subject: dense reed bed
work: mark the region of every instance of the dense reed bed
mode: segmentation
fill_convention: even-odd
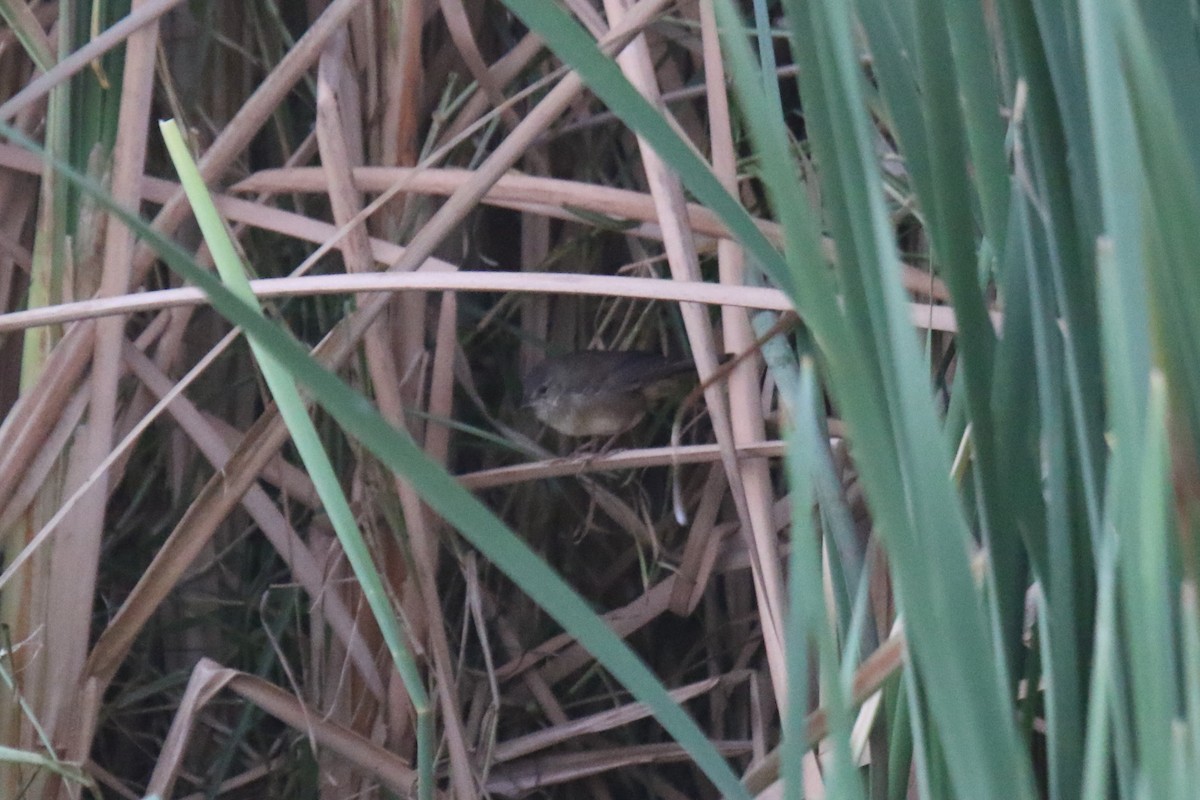
[[[1200,38],[1188,3],[896,0],[472,2],[150,0],[101,4],[0,1],[0,618],[0,798],[791,797],[851,799],[1190,798],[1200,780],[1200,628],[1195,595],[1200,412]],[[631,430],[606,443],[555,436],[521,407],[521,378],[544,356],[581,349],[644,350],[694,362],[690,381]]]

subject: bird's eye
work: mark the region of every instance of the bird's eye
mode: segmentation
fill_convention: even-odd
[[[543,397],[547,394],[548,390],[548,384],[541,384],[536,387],[533,393],[533,398],[539,398]]]

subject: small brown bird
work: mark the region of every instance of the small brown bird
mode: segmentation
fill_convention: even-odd
[[[644,417],[652,403],[670,393],[670,379],[694,368],[692,361],[673,361],[653,353],[634,351],[581,351],[547,359],[532,369],[524,379],[524,405],[531,408],[539,420],[563,434],[576,437],[597,436],[614,436],[630,429]]]

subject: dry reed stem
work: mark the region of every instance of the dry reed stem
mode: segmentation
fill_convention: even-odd
[[[727,286],[704,282],[689,282],[664,279],[556,273],[457,272],[432,270],[410,273],[376,273],[251,280],[251,288],[259,298],[265,299],[340,294],[415,291],[534,293],[620,297],[671,302],[732,306],[750,309],[789,311],[792,303],[780,290],[765,287]],[[0,332],[22,330],[38,326],[90,320],[106,316],[207,304],[207,296],[199,289],[186,287],[136,293],[116,298],[88,300],[0,315]],[[957,330],[952,307],[911,303],[911,320],[915,328],[953,333]],[[993,318],[998,326],[1003,319],[996,313]]]
[[[321,714],[310,709],[293,695],[255,676],[223,667],[207,658],[202,658],[192,671],[187,693],[193,700],[186,708],[182,705],[173,723],[169,743],[179,742],[181,746],[164,748],[164,757],[150,784],[168,789],[178,767],[176,757],[195,723],[198,708],[213,699],[219,691],[227,689],[294,729],[308,733],[314,745],[329,749],[364,770],[379,777],[404,796],[411,796],[415,790],[416,774],[409,764],[393,753],[343,726],[325,720]]]
[[[751,538],[758,557],[752,572],[758,602],[762,633],[777,697],[786,697],[784,650],[782,631],[783,582],[778,563],[768,555],[774,548],[764,509],[769,505],[771,490],[766,461],[752,461],[744,465],[736,457],[734,449],[739,440],[754,437],[753,432],[747,436],[743,417],[734,419],[722,386],[709,386],[703,392],[743,533]],[[699,259],[685,219],[687,214],[681,181],[652,148],[639,138],[642,164],[653,198],[672,275],[677,280],[696,280],[699,276]],[[683,304],[680,309],[701,380],[705,383],[717,368],[718,358],[713,330],[703,310],[691,304]],[[671,117],[658,95],[657,79],[645,39],[641,37],[617,57],[617,62],[633,86],[666,117]],[[605,0],[606,13],[615,24],[625,15],[623,0]],[[758,438],[762,438],[761,419]]]
[[[64,520],[51,552],[51,574],[31,579],[46,583],[52,600],[53,624],[46,624],[44,668],[66,687],[80,686],[90,635],[99,561],[110,482],[108,473],[99,475],[93,488],[83,495]],[[137,202],[144,169],[158,32],[157,20],[139,29],[127,39],[116,142],[113,147],[111,194],[115,201],[129,207]],[[105,460],[113,446],[125,318],[111,317],[97,322],[90,370],[88,423],[75,447],[70,452],[70,471],[80,479],[93,473]],[[135,244],[133,233],[117,217],[106,217],[99,297],[126,294],[132,286],[130,263]],[[91,735],[82,732],[78,706],[70,701],[71,694],[54,691],[40,710],[57,743],[81,761],[91,749]],[[151,3],[133,2],[133,10]]]

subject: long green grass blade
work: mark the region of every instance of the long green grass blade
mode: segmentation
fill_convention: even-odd
[[[357,579],[411,700],[417,719],[418,792],[421,798],[432,798],[434,791],[433,760],[433,723],[430,703],[420,670],[401,633],[400,622],[329,457],[290,372],[257,340],[251,339],[251,346],[271,394],[277,405]],[[245,267],[221,218],[176,123],[172,119],[159,123],[164,140],[222,280],[245,306],[262,316],[262,310],[250,286]]]
[[[830,796],[851,800],[863,797],[862,786],[855,769],[850,750],[850,720],[845,700],[848,687],[843,686],[837,651],[825,604],[818,539],[813,525],[812,504],[814,494],[808,453],[821,446],[819,425],[814,414],[816,390],[815,368],[811,357],[801,361],[797,383],[782,390],[791,398],[792,417],[795,427],[789,432],[788,467],[792,508],[792,550],[789,557],[788,682],[789,691],[787,732],[781,753],[789,796],[799,796],[802,784],[799,766],[805,747],[805,735],[802,710],[807,687],[808,640],[816,642],[830,735],[830,749],[826,782]]]
[[[861,75],[853,47],[849,19],[840,3],[788,3],[809,117],[828,114],[825,126],[813,128],[814,149],[827,181],[840,181],[846,204],[829,212],[847,215],[842,224],[851,237],[839,241],[839,256],[861,272],[865,298],[857,306],[852,292],[846,295],[845,306],[851,327],[865,329],[874,355],[860,354],[856,361],[880,364],[880,382],[866,380],[866,370],[831,360],[829,371],[836,399],[856,447],[873,454],[857,463],[893,563],[917,672],[956,792],[977,797],[1032,797],[1032,785],[1014,727],[1003,722],[982,732],[978,720],[1008,720],[1003,678],[992,650],[989,628],[964,555],[969,532],[948,480],[949,464],[941,448],[927,446],[939,438],[930,395],[914,334],[899,312],[905,301],[897,280],[899,264],[879,189],[869,124],[862,104]],[[868,396],[886,403],[887,420],[874,420]],[[952,618],[936,611],[954,607]],[[828,130],[828,139],[817,138],[820,130]]]

